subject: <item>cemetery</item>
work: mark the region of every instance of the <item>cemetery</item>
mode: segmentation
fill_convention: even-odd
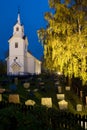
[[[31,128],[35,130],[39,127],[43,127],[44,130],[48,128],[52,130],[56,129],[61,130],[62,128],[67,130],[71,128],[71,130],[74,130],[73,125],[73,124],[78,126],[75,126],[82,129],[87,129],[87,98],[86,91],[80,90],[81,89],[77,86],[78,89],[74,88],[72,83],[72,86],[68,86],[68,85],[64,77],[61,76],[42,74],[38,75],[29,75],[25,77],[20,76],[16,77],[15,76],[11,77],[7,76],[3,77],[3,75],[0,79],[0,120],[2,123],[8,119],[11,120],[11,119],[15,120],[14,123],[10,121],[10,127],[9,125],[9,121],[5,122],[8,127],[7,130],[8,130],[14,126],[17,127],[14,129],[19,129],[17,125],[17,121],[19,126],[22,125],[22,129],[26,124],[26,129]],[[41,118],[41,125],[43,126],[40,126],[39,122],[35,122],[38,118]],[[29,125],[29,121],[31,121],[31,125],[32,124],[34,120],[35,124],[34,126]],[[1,125],[2,129],[6,129],[4,125]],[[23,122],[24,118],[25,120],[25,124]],[[42,124],[46,124],[45,126]],[[75,82],[74,85],[76,85]],[[85,86],[84,89],[86,89]],[[3,117],[4,115],[5,119]]]

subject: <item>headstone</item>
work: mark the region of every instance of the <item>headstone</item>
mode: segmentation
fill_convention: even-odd
[[[29,92],[32,90],[28,89],[25,91]]]
[[[70,86],[66,86],[65,89],[66,91],[70,91]]]
[[[62,100],[66,99],[65,98],[65,94],[57,94],[57,99]]]
[[[39,89],[34,89],[33,92],[37,92],[38,90]]]
[[[24,88],[26,88],[26,89],[30,87],[30,83],[27,82],[23,84]]]
[[[2,100],[2,94],[0,94],[0,103]]]
[[[64,100],[63,100],[59,102],[58,103],[60,111],[61,110],[69,109],[68,108],[68,102]]]
[[[20,103],[20,101],[19,94],[10,94],[9,97],[8,101],[9,99],[9,103]]]
[[[28,106],[34,106],[35,105],[35,101],[31,100],[27,100],[26,102],[25,100],[25,105]]]
[[[52,98],[41,98],[41,104],[47,106],[48,108],[52,108]]]
[[[58,86],[58,93],[62,93],[62,87],[60,86]]]
[[[5,91],[5,89],[4,88],[0,88],[0,93],[4,93]]]
[[[55,82],[55,86],[57,86],[61,83],[58,81],[57,81]]]
[[[44,85],[44,82],[40,82],[39,85],[42,86]]]
[[[77,104],[76,108],[78,112],[79,111],[82,111],[82,105],[81,104]]]

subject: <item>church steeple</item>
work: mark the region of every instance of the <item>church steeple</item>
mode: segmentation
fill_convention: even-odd
[[[21,25],[20,15],[20,11],[18,10],[17,22],[16,23],[13,28],[13,35],[20,36],[18,37],[23,37],[24,35],[24,28],[22,24]]]
[[[17,20],[18,24],[21,24],[20,17],[20,13],[18,11],[18,16]]]
[[[18,12],[17,23],[20,24],[21,24],[20,15],[20,9],[18,7]]]

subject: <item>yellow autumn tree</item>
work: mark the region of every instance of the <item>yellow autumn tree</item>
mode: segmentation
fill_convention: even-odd
[[[72,78],[72,76],[77,77],[78,77],[82,80],[83,84],[87,83],[87,20],[86,11],[84,8],[83,4],[81,3],[78,5],[77,3],[70,7],[68,7],[69,1],[68,1],[63,4],[58,0],[49,0],[49,6],[55,10],[55,13],[51,14],[53,13],[46,12],[44,17],[47,21],[48,25],[46,29],[42,28],[39,30],[38,31],[38,35],[39,39],[43,45],[44,47],[44,67],[49,70],[52,71],[60,72],[66,76],[67,76],[70,78]]]

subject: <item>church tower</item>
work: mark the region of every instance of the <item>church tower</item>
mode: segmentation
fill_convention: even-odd
[[[7,73],[16,75],[21,74],[27,73],[26,72],[26,59],[28,46],[28,42],[27,38],[24,34],[24,28],[22,24],[21,25],[20,14],[18,11],[18,14],[17,21],[13,28],[13,34],[11,38],[10,38],[8,42],[9,42],[9,51],[8,64],[7,69],[8,67],[7,71],[8,71]]]

